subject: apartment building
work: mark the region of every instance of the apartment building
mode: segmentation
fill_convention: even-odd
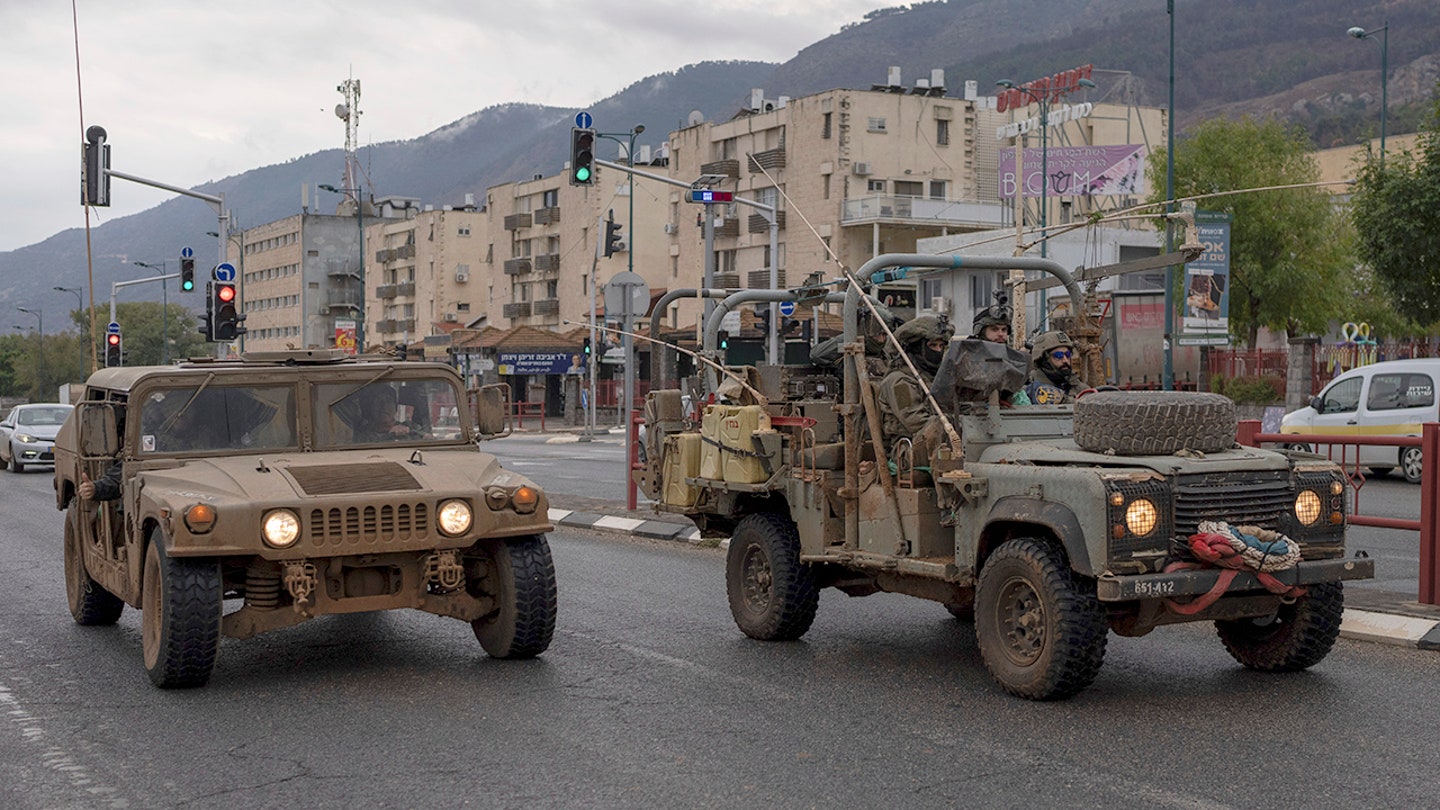
[[[421,207],[416,198],[384,197],[375,201],[379,219],[366,228],[365,329],[367,345],[408,345],[452,324],[468,324],[484,319],[489,288],[483,271],[490,248],[489,218],[467,194],[467,205],[451,208]]]

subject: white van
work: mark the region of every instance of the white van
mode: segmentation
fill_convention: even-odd
[[[1284,416],[1280,433],[1380,436],[1420,436],[1422,423],[1440,421],[1440,411],[1437,407],[1436,380],[1440,378],[1440,357],[1380,362],[1356,368],[1342,374],[1330,383],[1306,407]],[[1419,483],[1421,474],[1421,449],[1416,447],[1359,446],[1360,463],[1381,476],[1398,466],[1408,482]],[[1313,445],[1315,452],[1329,455],[1337,461],[1354,459],[1355,446]],[[1311,447],[1298,442],[1290,447]]]

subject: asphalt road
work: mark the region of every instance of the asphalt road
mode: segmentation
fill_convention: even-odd
[[[969,628],[931,603],[888,594],[853,600],[827,590],[814,628],[800,643],[768,644],[744,639],[729,620],[718,550],[566,532],[551,535],[560,587],[560,621],[552,648],[535,662],[486,659],[464,624],[411,611],[325,618],[246,641],[225,640],[209,687],[168,693],[151,687],[141,668],[138,614],[129,609],[116,628],[80,628],[65,611],[59,513],[53,509],[47,474],[0,475],[0,565],[7,576],[0,627],[0,806],[10,808],[459,807],[736,807],[888,806],[1276,808],[1434,806],[1434,756],[1440,737],[1431,708],[1440,698],[1439,660],[1430,653],[1342,639],[1328,658],[1308,673],[1265,677],[1231,662],[1207,625],[1169,626],[1140,639],[1112,637],[1105,667],[1093,688],[1066,702],[1040,705],[1007,697],[984,672]]]

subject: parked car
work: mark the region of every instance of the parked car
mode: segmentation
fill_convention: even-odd
[[[1436,397],[1436,380],[1440,378],[1440,358],[1387,361],[1362,366],[1341,374],[1312,399],[1310,405],[1284,416],[1280,433],[1301,435],[1312,434],[1382,436],[1420,436],[1423,423],[1440,421],[1440,406]],[[1422,454],[1420,447],[1359,446],[1359,463],[1380,476],[1398,467],[1408,482],[1420,483]],[[1354,447],[1298,442],[1289,446],[1299,449],[1310,449],[1338,460],[1356,459]]]
[[[34,464],[54,464],[53,447],[55,436],[74,408],[70,405],[55,403],[36,403],[15,406],[0,423],[0,464],[7,465],[10,471],[18,473],[23,471],[26,466]]]

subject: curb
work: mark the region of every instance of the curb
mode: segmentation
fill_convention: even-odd
[[[1352,608],[1344,609],[1340,633],[1341,637],[1440,652],[1440,621]],[[653,539],[674,540],[695,544],[702,541],[698,529],[673,522],[624,517],[572,510],[551,508],[548,514],[552,523],[561,526],[605,531],[622,534],[630,534]],[[720,545],[723,550],[729,543],[725,539]]]

